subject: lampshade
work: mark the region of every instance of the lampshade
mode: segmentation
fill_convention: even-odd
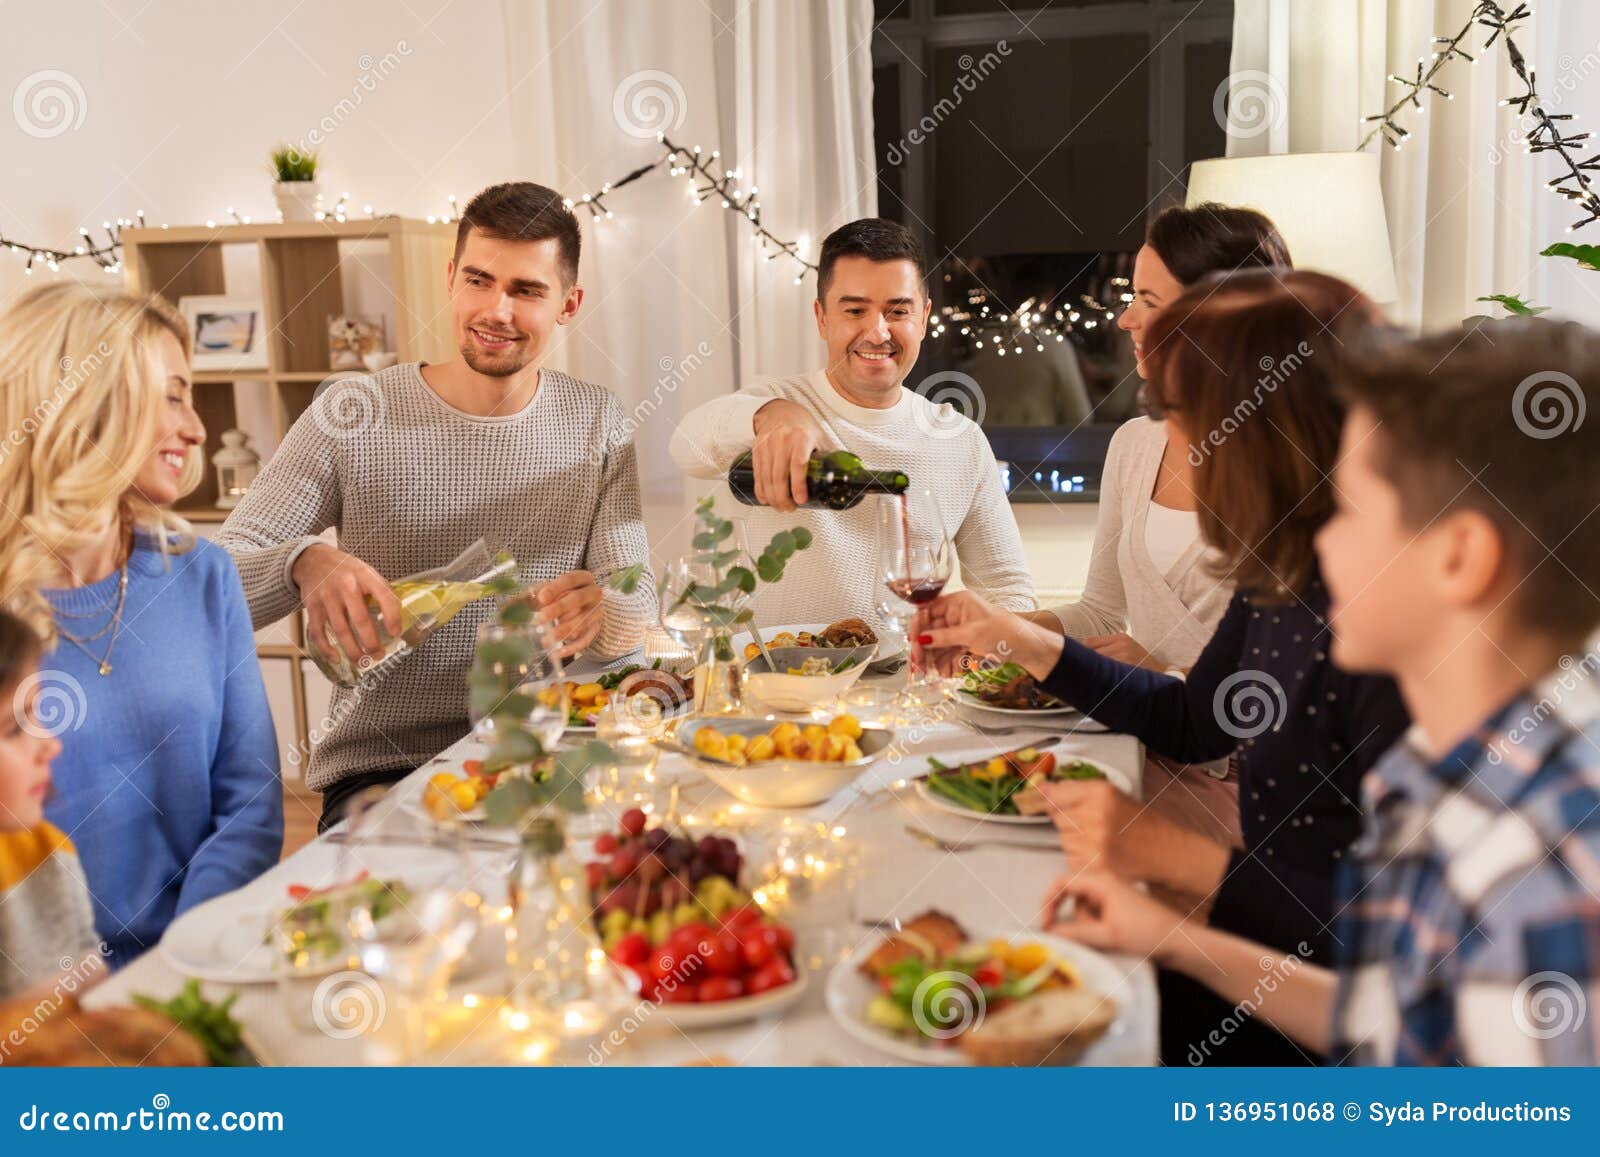
[[[1256,209],[1272,219],[1288,246],[1295,268],[1329,273],[1347,281],[1381,304],[1397,301],[1398,292],[1379,178],[1379,158],[1375,153],[1337,152],[1223,158],[1197,161],[1192,165],[1186,203],[1190,206],[1207,201]]]

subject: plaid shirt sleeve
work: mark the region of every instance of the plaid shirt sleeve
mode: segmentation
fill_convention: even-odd
[[[1593,1065],[1600,1063],[1600,742],[1599,711],[1575,712],[1572,694],[1564,701],[1548,689],[1543,697],[1522,699],[1445,759],[1430,765],[1400,744],[1367,779],[1368,830],[1348,871],[1339,923],[1339,991],[1335,1000],[1335,1059],[1351,1064]]]

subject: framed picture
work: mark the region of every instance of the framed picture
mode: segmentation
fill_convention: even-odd
[[[254,370],[267,368],[265,321],[261,303],[255,300],[218,295],[185,296],[179,300],[179,309],[191,328],[194,340],[193,368],[197,370]]]

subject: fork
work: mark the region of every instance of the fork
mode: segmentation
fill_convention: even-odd
[[[1059,847],[1054,845],[1002,839],[948,840],[916,825],[906,824],[903,829],[918,841],[943,852],[956,854],[987,847],[998,847],[1055,853],[1059,854]]]

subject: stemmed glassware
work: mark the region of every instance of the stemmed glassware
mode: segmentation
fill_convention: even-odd
[[[504,697],[494,692],[511,689],[524,697],[528,708],[517,720],[519,726],[537,739],[547,752],[554,750],[568,726],[569,702],[563,669],[555,647],[542,626],[532,622],[516,626],[494,621],[482,624],[477,631],[477,667],[474,678],[483,680],[482,689],[475,685],[469,699],[469,714],[476,736],[485,743],[491,740]]]
[[[356,969],[329,977],[315,994],[313,1012],[319,1028],[331,1035],[365,1035],[370,1058],[381,1063],[415,1063],[427,1052],[433,1018],[447,1007],[450,983],[471,948],[485,917],[484,893],[491,883],[476,880],[489,866],[473,860],[464,843],[451,832],[415,835],[415,847],[396,847],[398,833],[382,832],[367,801],[357,801],[349,820],[337,877],[363,883],[349,895],[347,914],[348,941]]]
[[[911,487],[903,495],[879,497],[876,512],[879,613],[906,636],[911,668],[907,683],[907,696],[912,704],[929,705],[945,698],[945,687],[937,672],[922,661],[921,649],[909,629],[918,608],[938,597],[951,577],[954,552],[937,500],[930,487]]]
[[[661,626],[673,639],[696,655],[694,705],[696,714],[736,714],[742,709],[740,662],[728,647],[728,639],[734,631],[736,617],[748,601],[748,595],[737,589],[721,590],[725,576],[714,567],[685,557],[670,562],[659,579]],[[712,599],[705,597],[712,591],[720,592]]]

